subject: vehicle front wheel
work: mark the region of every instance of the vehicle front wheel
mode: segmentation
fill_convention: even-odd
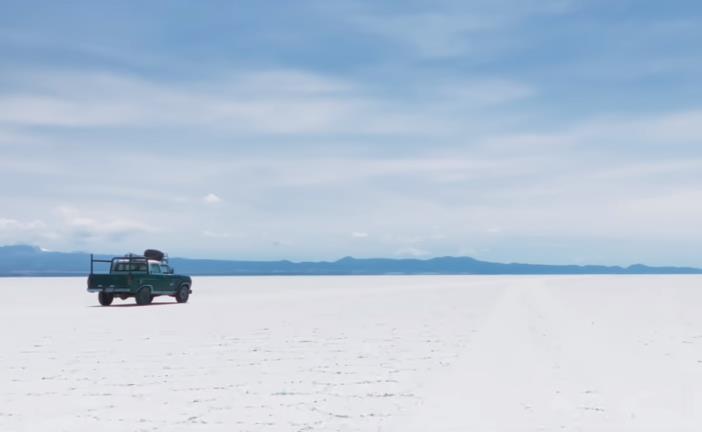
[[[99,291],[98,298],[100,305],[104,306],[108,306],[112,304],[114,298],[114,294],[110,293],[100,292]]]
[[[135,295],[135,299],[137,304],[140,305],[146,305],[150,304],[152,300],[151,289],[147,287],[142,287]]]
[[[180,303],[186,303],[188,300],[190,291],[189,286],[185,285],[184,285],[179,288],[179,289],[175,296],[177,302]]]

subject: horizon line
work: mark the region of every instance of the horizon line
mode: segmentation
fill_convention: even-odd
[[[193,261],[243,262],[266,263],[273,263],[280,262],[296,264],[313,263],[338,263],[345,260],[353,260],[360,261],[367,260],[412,261],[426,262],[441,259],[467,259],[486,264],[535,266],[558,267],[574,267],[578,268],[601,267],[626,270],[638,267],[644,267],[653,269],[660,268],[669,268],[695,270],[702,272],[702,267],[679,265],[675,264],[661,265],[651,265],[640,262],[629,264],[606,264],[580,263],[562,264],[509,261],[489,261],[466,255],[444,255],[428,257],[357,257],[346,255],[336,259],[326,259],[294,260],[284,258],[278,259],[255,259],[233,258],[195,258],[184,256],[173,256],[168,259],[179,259]],[[44,253],[77,254],[118,257],[128,254],[97,253],[80,250],[68,251],[61,251],[51,250],[35,245],[23,243],[0,245],[0,249],[11,247],[26,247]]]

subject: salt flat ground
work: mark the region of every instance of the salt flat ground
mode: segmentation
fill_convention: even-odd
[[[702,278],[689,276],[547,277],[301,277],[195,278],[191,301],[183,306],[161,297],[154,306],[135,307],[132,299],[107,308],[97,306],[96,296],[84,292],[84,278],[0,279],[0,431],[543,431],[702,431]]]

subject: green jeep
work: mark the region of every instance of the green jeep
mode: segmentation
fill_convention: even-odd
[[[187,302],[190,294],[192,282],[190,276],[178,275],[174,274],[173,268],[169,266],[167,256],[159,251],[148,248],[142,256],[131,254],[106,260],[102,259],[96,259],[91,255],[90,274],[87,281],[87,292],[98,293],[99,303],[104,306],[109,306],[116,296],[124,300],[130,297],[134,297],[138,305],[149,305],[156,296],[166,295],[174,297],[179,304]],[[94,263],[110,263],[109,273],[105,274],[94,273]]]

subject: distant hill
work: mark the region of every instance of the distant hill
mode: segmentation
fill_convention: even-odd
[[[393,275],[427,275],[431,274],[452,275],[541,275],[596,274],[702,274],[702,269],[685,267],[652,267],[639,264],[626,267],[593,265],[580,266],[576,265],[547,265],[485,262],[468,257],[442,257],[423,260],[417,259],[358,259],[348,257],[335,261],[304,262],[280,261],[245,261],[171,258],[170,262],[177,272],[193,275]],[[89,254],[82,252],[46,252],[35,246],[18,245],[16,246],[0,246],[0,276],[79,276],[89,273]]]

